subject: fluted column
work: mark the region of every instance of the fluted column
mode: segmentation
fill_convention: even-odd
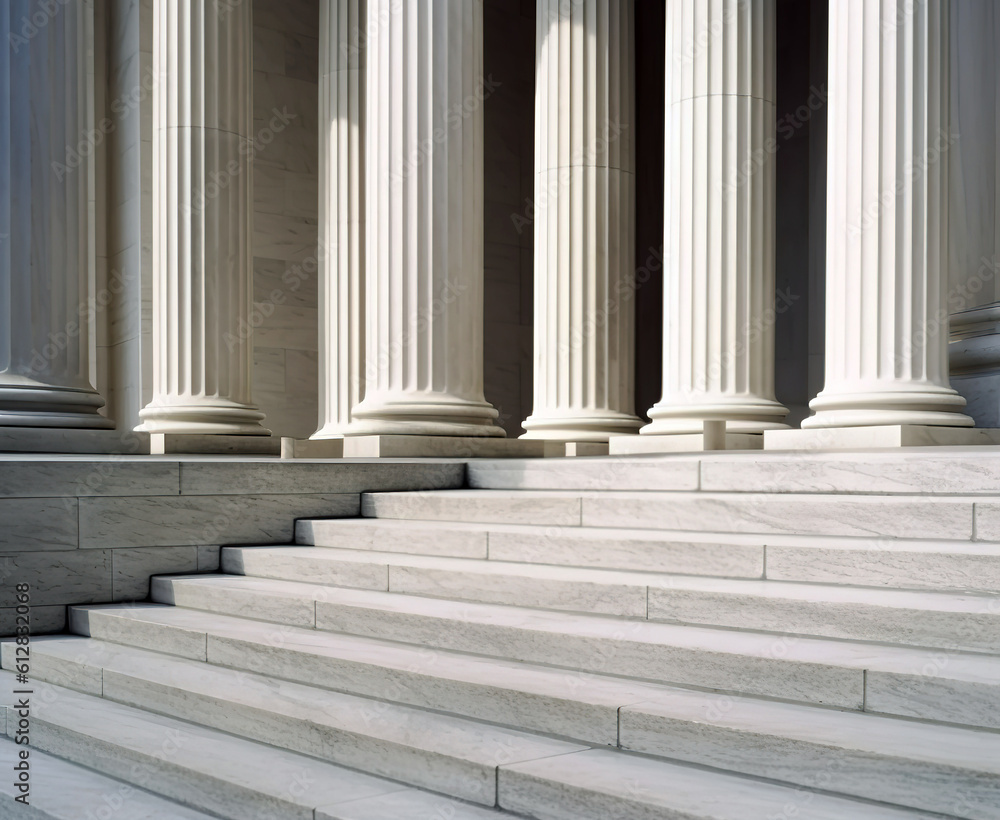
[[[312,439],[342,437],[351,419],[351,411],[361,400],[363,389],[364,345],[364,141],[363,126],[364,104],[364,12],[367,0],[320,0],[319,148],[319,226],[321,257],[319,288],[319,428]]]
[[[535,276],[534,409],[525,423],[526,437],[607,441],[611,435],[636,432],[641,423],[634,412],[634,139],[633,0],[538,0],[536,13],[538,34],[536,67],[534,268]]]
[[[972,420],[960,412],[966,402],[949,385],[948,366],[947,243],[947,152],[950,141],[948,116],[949,20],[948,0],[839,0],[830,6],[827,246],[826,380],[824,390],[810,403],[816,414],[802,423],[806,428],[910,424],[972,426]]]
[[[93,126],[88,87],[93,11],[92,2],[43,3],[38,0],[7,0],[0,9],[0,192],[0,426],[107,428],[113,424],[98,412],[105,402],[92,385],[92,257],[94,252],[88,208],[91,181],[87,163]]]
[[[483,155],[482,0],[371,0],[366,72],[366,384],[364,401],[354,410],[350,434],[504,435],[503,429],[492,425],[498,412],[483,399]]]
[[[649,412],[652,422],[641,430],[642,434],[700,433],[705,420],[725,420],[729,431],[754,432],[783,427],[784,408],[774,398],[774,276],[775,196],[774,168],[775,102],[775,0],[672,0],[667,9],[665,208],[664,369],[662,398]]]
[[[140,413],[144,423],[138,429],[160,433],[190,433],[267,434],[260,422],[264,415],[252,404],[252,168],[252,21],[250,0],[187,0],[180,2],[155,2],[153,62],[157,84],[154,97],[153,148],[154,256],[153,287],[153,399]]]

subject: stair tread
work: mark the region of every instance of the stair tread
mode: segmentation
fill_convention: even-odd
[[[202,575],[182,578],[184,584],[210,584],[219,589],[229,588],[258,591],[289,598],[301,598],[374,608],[397,613],[410,613],[438,618],[517,627],[522,629],[565,633],[579,636],[615,637],[627,623],[629,640],[654,644],[667,644],[713,652],[768,657],[773,653],[774,635],[764,633],[644,621],[624,621],[612,617],[404,595],[388,592],[330,587],[310,583],[224,575]],[[787,660],[888,671],[909,671],[914,665],[923,666],[927,658],[927,650],[808,637],[795,639],[784,656]],[[970,653],[953,653],[943,676],[979,682],[1000,682],[1000,658]]]
[[[203,813],[62,759],[31,747],[29,761],[31,768],[30,808],[24,808],[24,816],[37,820],[79,820],[88,816],[99,817],[113,806],[115,820],[218,820],[216,816]],[[22,748],[9,739],[0,738],[0,764],[7,773],[12,770],[18,753]],[[4,777],[0,783],[0,796],[4,803],[13,801],[16,794],[11,777]],[[17,812],[3,816],[17,817],[22,816]]]
[[[314,811],[337,814],[343,804],[350,804],[348,815],[369,816],[386,804],[378,798],[393,795],[392,805],[414,808],[432,804],[449,808],[455,817],[478,818],[480,809],[388,780],[195,724],[49,684],[35,687],[37,692],[46,687],[55,695],[45,698],[46,707],[33,717],[33,722],[56,726],[121,751],[124,769],[138,769],[137,762],[153,760],[181,772],[181,778],[172,782],[186,798],[209,777],[240,789],[256,797],[254,817],[312,820]],[[197,799],[209,802],[204,809],[225,815],[232,797],[215,786],[202,790]],[[246,820],[248,810],[232,807],[234,819]],[[0,683],[13,682],[11,673],[0,673]],[[172,742],[170,756],[163,756],[164,742]],[[90,748],[82,751],[91,760]],[[0,688],[9,692],[13,685]]]
[[[265,708],[280,714],[300,717],[348,731],[486,764],[494,762],[495,750],[490,744],[503,746],[511,759],[525,759],[577,750],[582,746],[501,727],[489,726],[466,719],[286,681],[281,681],[254,673],[226,669],[202,662],[142,649],[76,636],[56,636],[33,640],[32,654],[47,654],[136,678],[182,687],[187,691],[216,696],[224,693],[226,701]]]
[[[160,715],[61,687],[46,684],[57,697],[45,698],[45,706],[32,717],[33,722],[53,724],[146,757],[162,755],[165,740],[174,739],[169,763],[189,772],[210,773],[213,777],[254,790],[266,796],[314,808],[342,801],[354,800],[403,788],[399,784],[347,769],[303,755],[240,738],[192,723]],[[298,781],[307,795],[298,795],[288,787]],[[13,674],[2,672],[0,682],[12,684]],[[10,692],[15,686],[0,686],[0,691]]]
[[[563,743],[560,751],[519,760],[506,745],[501,758],[493,748],[491,759],[499,774],[499,807],[535,817],[541,805],[547,817],[602,818],[621,815],[622,809],[630,810],[629,817],[652,819],[664,816],[662,812],[689,812],[683,816],[700,820],[765,820],[804,795],[798,788],[616,751],[603,752]],[[164,664],[174,669],[174,680],[178,669],[191,664],[212,672],[208,665],[79,638],[60,638],[39,642],[37,652],[61,651],[68,662],[83,663],[88,650],[96,652],[104,668],[124,674],[159,677],[166,671]],[[807,792],[810,815],[815,820],[833,820],[852,816],[869,820],[898,820],[930,817],[918,811],[886,807],[845,798]],[[322,690],[310,689],[310,697],[294,700],[299,711],[310,713],[313,720],[322,720],[329,715],[329,702]],[[230,686],[238,680],[240,690],[257,687],[256,676],[219,669],[219,674],[201,675],[202,681],[189,681],[201,689],[209,678],[217,691],[227,673]],[[286,685],[273,681],[258,694],[275,708],[288,701]],[[381,820],[380,815],[339,812],[332,815],[337,820]],[[557,765],[546,765],[548,759],[563,758]]]
[[[879,606],[975,614],[993,614],[983,610],[992,607],[993,612],[1000,616],[1000,593],[927,590],[901,590],[826,584],[813,584],[757,579],[732,579],[690,575],[581,567],[568,567],[540,564],[411,554],[371,550],[356,550],[328,547],[266,545],[229,547],[222,548],[230,552],[252,551],[289,559],[304,558],[320,561],[374,564],[489,576],[516,576],[530,579],[612,585],[650,586],[662,591],[677,590],[788,599],[798,601],[864,604]]]
[[[702,724],[720,697],[714,694],[596,674],[587,676],[586,685],[569,688],[565,671],[549,667],[438,650],[433,665],[419,664],[427,652],[409,645],[376,639],[291,627],[281,630],[281,649],[332,659],[344,659],[377,667],[393,677],[404,671],[446,681],[456,681],[505,692],[497,696],[509,701],[512,695],[527,693]],[[772,734],[793,739],[1000,774],[1000,734],[862,713],[848,712],[746,697],[727,704],[727,709],[711,722],[740,731]],[[138,608],[89,606],[83,609],[120,617],[203,631],[207,634],[269,645],[266,625],[245,619],[169,606]]]

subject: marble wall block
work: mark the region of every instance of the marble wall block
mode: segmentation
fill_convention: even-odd
[[[0,584],[0,608],[17,606],[15,584],[30,584],[30,600],[32,607],[73,603],[89,603],[112,600],[112,561],[111,550],[72,550],[66,551],[24,552],[0,555],[0,565],[4,573],[4,582]]]
[[[61,498],[14,498],[0,499],[0,553],[16,551],[28,553],[76,548],[78,544],[78,500],[74,497]]]
[[[354,494],[310,495],[159,496],[124,498],[87,498],[80,501],[80,546],[85,549],[250,543],[288,543],[292,537],[296,517],[351,517],[359,514],[359,495]]]
[[[145,600],[149,593],[150,576],[164,574],[193,573],[199,571],[199,547],[195,546],[176,547],[127,548],[112,550],[112,592],[114,601],[128,601]]]

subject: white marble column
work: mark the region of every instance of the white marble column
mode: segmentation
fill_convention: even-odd
[[[110,428],[113,423],[98,412],[105,402],[92,386],[94,250],[88,200],[92,181],[86,158],[95,145],[89,51],[93,48],[93,4],[85,1],[50,4],[32,0],[6,0],[0,9],[0,194],[0,426]]]
[[[364,401],[354,410],[350,434],[505,435],[502,428],[492,425],[498,413],[483,397],[483,98],[486,94],[482,74],[482,0],[370,0],[366,64],[366,381]]]
[[[364,344],[364,96],[364,62],[366,27],[363,22],[366,0],[320,0],[319,146],[319,225],[321,260],[319,287],[319,428],[312,439],[341,438],[350,422],[352,409],[360,402],[363,392]]]
[[[634,411],[634,277],[635,260],[633,103],[634,99],[634,0],[538,0],[535,121],[534,252],[534,409],[524,424],[527,438],[607,441],[611,435],[635,433],[641,424]]]
[[[787,410],[774,398],[775,84],[775,0],[672,0],[667,9],[665,207],[665,249],[663,397],[649,412],[652,422],[640,431],[644,434],[701,433],[705,420],[726,420],[728,431],[750,433],[782,427]]]
[[[805,428],[909,424],[971,426],[972,420],[960,412],[966,403],[949,385],[947,350],[948,338],[947,267],[949,107],[949,0],[837,0],[830,7],[826,352],[826,387],[810,404],[816,414],[802,423]]]
[[[223,434],[267,434],[260,422],[264,415],[251,403],[253,348],[251,316],[252,300],[252,25],[250,0],[156,0],[153,57],[155,79],[153,135],[154,268],[153,277],[153,399],[140,413],[144,423],[137,429],[158,433]]]

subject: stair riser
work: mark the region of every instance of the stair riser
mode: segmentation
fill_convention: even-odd
[[[223,548],[221,552],[221,570],[229,574],[328,584],[342,587],[377,590],[388,590],[388,568],[386,564],[322,560],[314,560],[301,556],[282,556],[279,551],[237,548]],[[303,616],[308,619],[310,614],[306,611]],[[187,606],[178,600],[178,605]],[[255,617],[248,612],[248,617]]]
[[[792,458],[770,455],[719,457],[676,456],[662,461],[620,458],[563,465],[548,461],[471,461],[467,467],[467,480],[472,488],[506,490],[694,490],[735,492],[929,494],[938,493],[1000,495],[1000,459],[964,455],[955,459],[924,454],[908,458],[841,457],[837,455],[804,453]]]
[[[642,629],[644,624],[623,622],[620,634],[609,639],[530,630],[492,624],[462,623],[444,619],[343,605],[329,602],[317,603],[317,628],[322,629],[511,659],[566,667],[584,674],[594,672],[838,706],[850,709],[861,709],[863,702],[863,675],[861,670],[790,661],[777,657],[790,639],[775,635],[775,657],[757,658],[630,641],[629,634]]]
[[[443,493],[429,497],[406,494],[365,495],[362,510],[365,517],[491,523],[526,523],[561,528],[579,526],[735,533],[848,536],[864,538],[918,538],[968,541],[973,538],[974,502],[959,498],[904,498],[873,496],[823,496],[764,494],[759,495],[692,493],[677,494],[648,492],[623,494],[605,493],[578,497],[530,495],[520,498],[498,492],[497,497]],[[993,532],[1000,538],[1000,515],[994,505],[980,503],[977,518],[978,538],[991,541]],[[566,531],[556,530],[552,534],[566,536]]]
[[[617,706],[582,703],[573,699],[573,688],[567,683],[565,698],[548,697],[420,674],[418,670],[398,670],[339,659],[321,658],[305,653],[266,648],[248,641],[209,636],[209,662],[345,692],[451,713],[528,731],[552,734],[591,744],[613,746],[617,744]],[[435,659],[433,652],[427,651],[427,666],[433,668]]]
[[[716,626],[978,652],[1000,652],[1000,599],[984,599],[982,613],[943,612],[859,603],[814,602],[749,594],[721,593],[660,584],[620,584],[533,577],[512,573],[455,570],[378,564],[373,556],[368,575],[381,576],[388,572],[388,591],[455,600],[608,615],[696,625]],[[309,601],[272,605],[264,595],[233,590],[219,596],[210,586],[160,579],[154,580],[154,601],[313,627],[313,605]],[[252,550],[255,577],[354,587],[342,579],[365,575],[354,570],[359,563],[281,554],[279,550]],[[236,553],[240,548],[225,549],[224,555]],[[384,584],[370,588],[385,590]],[[775,596],[781,588],[774,584]]]
[[[847,639],[990,653],[1000,652],[1000,600],[994,613],[990,602],[984,602],[982,615],[884,607],[854,603],[810,602],[649,587],[648,616],[650,620],[779,632]]]
[[[378,522],[371,520],[301,520],[296,522],[295,539],[297,544],[361,550],[374,550],[407,554],[416,554],[486,559],[487,555],[487,530],[458,530],[415,522],[402,532],[399,528],[378,526]]]
[[[947,677],[948,653],[930,650],[920,656],[921,662],[906,672],[882,672],[781,659],[797,637],[776,635],[771,657],[761,658],[629,641],[629,630],[642,630],[642,623],[623,623],[621,635],[610,639],[451,620],[326,602],[317,604],[317,628],[453,650],[481,653],[527,662],[550,664],[590,672],[619,675],[681,685],[860,710],[866,702],[866,710],[988,728],[1000,728],[1000,713],[995,709],[1000,695],[1000,681],[965,682]]]
[[[389,567],[389,591],[407,594],[538,608],[612,615],[633,618],[645,618],[647,587],[621,584],[605,584],[524,577],[468,573],[412,567]]]
[[[430,493],[426,494],[366,494],[362,496],[362,516],[371,518],[403,519],[417,521],[445,521],[540,525],[559,527],[579,526],[581,522],[581,499],[573,496],[557,496],[549,497],[531,496],[520,498],[504,495],[496,497],[483,495],[469,496]]]
[[[99,611],[73,607],[68,610],[69,630],[76,635],[86,636],[114,643],[162,652],[194,660],[205,661],[207,654],[205,633],[182,628],[175,628],[167,635],[157,625],[146,621],[124,617],[106,617]],[[83,691],[73,684],[73,678],[64,678],[64,682],[49,680],[54,684]],[[101,658],[88,655],[86,659],[90,665],[84,669],[95,669]],[[7,662],[5,653],[4,658],[5,668]],[[102,694],[99,690],[91,694]],[[58,663],[53,662],[58,671]],[[68,674],[78,674],[70,670]]]
[[[564,530],[559,533],[536,533],[532,534],[491,531],[489,535],[489,556],[491,560],[599,568],[739,578],[762,578],[764,569],[764,544],[750,546],[707,542],[661,541],[595,537],[589,532],[586,537]]]
[[[993,555],[977,555],[896,551],[888,548],[885,542],[873,541],[868,549],[834,549],[819,547],[803,548],[767,545],[767,579],[775,580],[917,589],[963,590],[978,592],[1000,592],[1000,548]]]
[[[643,712],[641,706],[623,708],[621,712],[621,747],[633,751],[683,760],[712,767],[881,802],[975,820],[1000,820],[1000,777],[903,758],[892,758],[850,749],[834,749],[819,742],[812,743],[767,734],[734,730],[729,727],[713,725],[710,719],[702,722],[683,721]],[[720,697],[723,709],[726,701]]]

